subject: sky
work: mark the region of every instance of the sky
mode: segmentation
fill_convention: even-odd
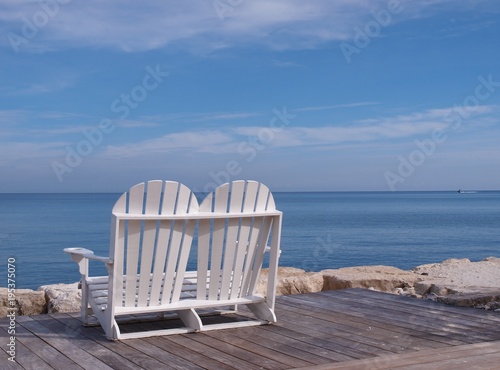
[[[210,191],[224,182],[241,179],[262,181],[274,191],[347,191],[500,190],[500,2],[493,0],[451,0],[194,0],[190,1],[0,0],[0,192],[122,192],[139,182],[156,179],[181,181],[195,191]]]

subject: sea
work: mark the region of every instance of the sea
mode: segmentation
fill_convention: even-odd
[[[364,265],[391,265],[405,270],[423,264],[439,262],[451,258],[467,258],[475,262],[490,256],[500,257],[500,191],[443,192],[274,192],[277,208],[283,212],[280,266],[295,267],[309,271]],[[7,286],[8,278],[14,277],[16,288],[36,289],[41,285],[77,282],[80,277],[77,266],[63,250],[67,247],[83,247],[93,250],[95,254],[108,256],[111,210],[120,194],[98,193],[94,194],[0,194],[0,286]],[[100,275],[106,272],[101,263],[91,263],[91,274]]]

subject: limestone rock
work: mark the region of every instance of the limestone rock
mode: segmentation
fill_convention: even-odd
[[[61,284],[41,286],[38,290],[45,295],[47,303],[47,312],[50,313],[79,312],[81,305],[81,291],[78,287],[78,283],[74,283],[72,284]]]
[[[330,269],[321,271],[324,277],[324,285],[323,290],[334,290],[350,288],[372,288],[379,291],[392,292],[399,288],[408,288],[413,287],[416,282],[424,279],[417,274],[389,266],[362,266],[358,267],[352,267],[336,269]]]
[[[16,315],[34,315],[46,313],[46,304],[45,295],[41,292],[34,291],[30,289],[16,289],[14,293],[14,299],[9,301],[8,288],[0,288],[0,317],[4,317],[8,314],[12,313],[12,308],[16,308]],[[14,302],[14,305],[10,305],[10,302]]]
[[[500,288],[494,289],[477,287],[467,291],[462,291],[440,296],[437,296],[436,301],[452,305],[463,307],[472,307],[490,309],[496,309],[498,301],[500,300]]]
[[[416,294],[421,295],[429,294],[433,284],[433,283],[434,282],[425,280],[423,281],[419,281],[415,283],[414,287]]]
[[[489,257],[488,259],[477,262],[472,262],[467,259],[451,259],[438,263],[422,265],[415,268],[411,271],[429,277],[425,280],[439,280],[444,281],[449,284],[466,287],[468,286],[499,287],[500,275],[500,259]]]
[[[416,293],[415,288],[411,286],[406,286],[403,288],[396,288],[396,289],[392,291],[392,293],[400,295],[412,297],[417,298],[421,298],[422,296]]]
[[[323,275],[318,272],[307,272],[301,269],[288,267],[280,267],[278,270],[277,295],[282,295],[306,293],[317,292],[321,291],[323,288]],[[263,269],[259,281],[257,291],[260,293],[265,294],[267,285],[268,269]]]
[[[482,261],[472,262],[467,259],[450,259],[440,263],[428,264],[416,267],[412,270],[426,277],[425,281],[419,282],[415,284],[416,292],[424,296],[424,298],[459,306],[474,307],[490,309],[495,309],[496,305],[491,303],[497,301],[500,294],[500,258],[489,257]]]
[[[493,263],[498,264],[500,265],[500,258],[494,257],[488,257],[483,260],[484,261],[485,261]]]

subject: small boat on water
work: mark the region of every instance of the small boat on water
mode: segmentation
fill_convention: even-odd
[[[478,192],[476,191],[467,191],[460,189],[459,188],[458,193],[463,194],[474,194]]]

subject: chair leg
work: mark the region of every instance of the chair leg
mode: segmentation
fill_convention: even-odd
[[[254,304],[247,304],[247,306],[258,319],[270,322],[277,322],[276,317],[274,311],[265,303],[256,303]]]
[[[202,322],[199,316],[194,309],[185,309],[187,310],[182,310],[176,311],[177,314],[184,324],[187,327],[195,330],[200,331],[202,330],[203,326]]]
[[[89,314],[91,310],[89,306],[88,296],[89,294],[89,289],[88,285],[85,280],[86,279],[82,279],[81,286],[82,295],[81,302],[81,320],[83,325],[89,325]]]

